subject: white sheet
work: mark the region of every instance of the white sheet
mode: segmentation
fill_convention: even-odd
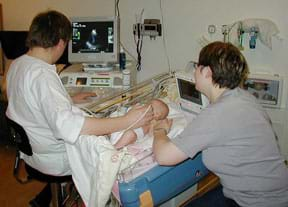
[[[74,145],[66,144],[66,148],[72,172],[72,177],[78,191],[87,207],[104,207],[109,198],[114,182],[115,182],[118,171],[125,168],[135,162],[134,157],[130,156],[125,149],[118,152],[104,136],[99,136],[87,135],[85,136],[80,136],[78,140]]]

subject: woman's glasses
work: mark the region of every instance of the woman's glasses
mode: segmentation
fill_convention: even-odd
[[[197,69],[198,65],[199,66],[198,62],[192,61],[191,62],[194,69]]]
[[[191,61],[192,65],[194,69],[200,68],[202,70],[205,66],[198,63],[199,62]]]

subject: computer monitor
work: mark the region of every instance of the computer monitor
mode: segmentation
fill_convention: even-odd
[[[179,101],[180,107],[184,110],[197,114],[204,108],[209,104],[209,101],[205,95],[204,95],[196,89],[195,82],[193,74],[193,71],[188,71],[190,72],[184,71],[179,71],[175,73],[176,81],[179,97]]]
[[[68,52],[68,58],[70,63],[104,63],[102,64],[110,63],[114,63],[118,62],[119,44],[119,21],[118,17],[109,17],[71,17],[72,27],[72,38],[69,43]]]

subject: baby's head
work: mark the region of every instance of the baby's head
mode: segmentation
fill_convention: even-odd
[[[158,99],[153,99],[150,104],[151,104],[153,111],[154,115],[154,119],[157,120],[165,119],[167,116],[169,112],[169,108],[168,108],[167,104],[162,101]]]

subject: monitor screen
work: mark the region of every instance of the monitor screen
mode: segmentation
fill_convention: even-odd
[[[190,71],[178,71],[175,73],[176,81],[179,97],[179,103],[181,108],[189,112],[196,114],[200,113],[202,109],[206,107],[209,103],[209,101],[206,96],[196,89],[196,86],[193,74],[195,72],[192,70]]]
[[[196,103],[200,105],[202,105],[202,101],[201,94],[197,89],[196,91],[195,84],[189,81],[188,81],[181,79],[177,79],[178,82],[179,92],[180,97],[189,101]]]
[[[117,17],[71,17],[72,27],[72,38],[69,44],[68,56],[70,63],[111,63],[118,61],[119,46],[118,23],[119,22]]]

